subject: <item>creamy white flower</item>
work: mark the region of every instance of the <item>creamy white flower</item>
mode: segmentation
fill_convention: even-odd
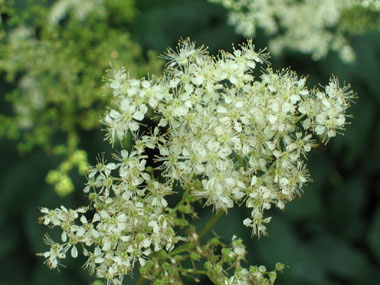
[[[225,211],[238,205],[243,205],[250,209],[251,216],[243,220],[243,224],[252,228],[253,234],[264,235],[271,218],[263,214],[274,205],[283,210],[286,204],[300,194],[303,184],[308,181],[308,173],[304,161],[305,156],[316,144],[312,138],[313,134],[321,135],[325,141],[344,128],[346,113],[353,95],[346,87],[340,88],[336,79],[332,78],[324,90],[307,89],[305,80],[289,70],[277,72],[262,65],[263,74],[257,78],[252,76],[252,69],[267,62],[267,55],[256,51],[251,41],[230,53],[223,52],[217,57],[209,56],[204,48],[196,48],[194,43],[184,39],[175,51],[170,49],[164,57],[169,60],[166,72],[161,78],[136,80],[124,76],[124,69],[111,71],[108,86],[115,95],[112,103],[103,120],[108,129],[108,136],[113,144],[117,137],[121,142],[130,132],[135,137],[130,152],[124,149],[114,156],[116,162],[106,163],[103,157],[88,173],[88,181],[85,190],[96,213],[91,216],[85,214],[87,207],[74,210],[62,208],[51,210],[42,207],[43,217],[39,220],[46,225],[62,229],[62,245],[48,240],[51,250],[43,253],[50,267],[56,267],[60,258],[64,258],[67,251],[71,248],[71,256],[76,258],[78,254],[77,246],[82,245],[84,255],[88,258],[85,266],[98,277],[109,280],[120,285],[125,274],[132,273],[134,265],[144,266],[153,252],[172,250],[178,241],[184,239],[175,233],[175,225],[178,218],[178,208],[170,208],[166,196],[173,194],[178,184],[195,200],[219,210]],[[156,124],[153,131],[140,128],[142,121],[153,113]],[[245,250],[237,240],[233,240],[233,256],[238,259],[243,258]],[[156,170],[160,171],[160,180],[155,178]],[[155,157],[147,157],[154,150]]]

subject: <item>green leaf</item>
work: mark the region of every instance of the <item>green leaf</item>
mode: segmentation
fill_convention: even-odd
[[[278,262],[285,264],[285,268],[290,267],[284,274],[279,274],[279,280],[280,284],[328,284],[327,274],[324,269],[322,261],[315,257],[314,252],[308,248],[305,244],[299,241],[289,222],[278,216],[273,218],[268,226],[269,237],[265,237],[255,242],[256,252],[264,259],[264,265],[273,266]]]
[[[339,239],[327,233],[319,236],[310,244],[314,255],[314,259],[318,260],[322,263],[325,270],[348,282],[354,278],[365,276],[370,270],[370,265],[364,253],[363,253],[349,245],[344,239]]]
[[[332,231],[338,235],[351,239],[356,239],[361,237],[364,230],[364,225],[360,214],[365,207],[367,190],[365,189],[366,181],[361,177],[353,177],[349,180],[346,179],[342,185],[340,185],[330,190],[331,198],[329,201],[329,209],[326,213],[326,220]]]
[[[376,212],[372,221],[370,225],[366,240],[372,252],[377,258],[380,263],[380,206],[378,206]]]

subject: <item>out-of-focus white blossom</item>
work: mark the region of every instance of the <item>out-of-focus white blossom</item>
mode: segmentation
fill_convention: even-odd
[[[380,0],[307,0],[303,1],[293,0],[238,0],[234,1],[228,0],[208,0],[211,2],[220,4],[229,10],[229,22],[236,27],[236,31],[246,37],[254,37],[258,28],[263,29],[271,38],[269,45],[270,52],[277,54],[287,48],[311,55],[314,60],[318,60],[326,56],[329,50],[336,51],[344,62],[352,62],[355,58],[355,54],[342,32],[336,30],[336,27],[341,19],[342,13],[346,10],[358,7],[370,9],[373,11],[380,11]]]
[[[53,4],[49,17],[50,23],[55,24],[59,23],[67,14],[71,13],[78,21],[82,21],[86,19],[87,15],[91,13],[94,9],[103,9],[102,5],[105,0],[59,0]]]

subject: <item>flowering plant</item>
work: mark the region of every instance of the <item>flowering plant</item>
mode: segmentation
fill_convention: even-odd
[[[306,87],[306,79],[287,69],[276,72],[269,67],[268,56],[264,51],[255,51],[251,40],[231,53],[222,51],[215,57],[210,56],[204,47],[197,47],[189,39],[180,41],[176,50],[170,49],[162,57],[167,60],[166,71],[161,78],[131,79],[123,67],[111,69],[108,73],[107,87],[114,97],[102,120],[107,129],[106,138],[114,145],[132,135],[134,144],[129,150],[123,148],[114,155],[114,162],[107,163],[102,155],[98,160],[98,165],[88,170],[88,181],[84,189],[91,205],[74,210],[63,207],[52,210],[43,207],[40,222],[48,226],[62,228],[61,242],[55,242],[47,235],[45,240],[51,249],[42,254],[50,268],[56,268],[69,250],[73,258],[78,257],[78,246],[87,258],[85,266],[90,272],[110,283],[121,284],[124,276],[131,273],[136,263],[140,265],[141,283],[144,278],[153,281],[157,284],[182,283],[184,278],[196,278],[205,274],[214,284],[272,284],[276,278],[276,272],[283,269],[283,264],[277,264],[275,271],[268,272],[264,266],[251,266],[247,269],[242,266],[246,252],[241,240],[234,236],[230,247],[216,237],[203,244],[201,239],[219,217],[235,206],[245,206],[252,214],[241,222],[252,229],[252,235],[266,235],[266,225],[271,220],[264,213],[273,206],[284,209],[286,204],[302,192],[302,185],[310,179],[304,160],[308,152],[318,145],[316,135],[326,142],[345,127],[347,110],[353,97],[352,91],[340,86],[334,76],[323,90],[315,88],[310,90]],[[188,220],[196,217],[195,202],[215,209],[215,215],[200,232]],[[169,195],[181,196],[177,205],[170,205],[167,200]],[[262,66],[262,74],[256,78],[257,65]],[[186,263],[189,259],[193,263],[189,269]]]
[[[279,54],[285,49],[289,49],[311,55],[314,60],[319,60],[325,57],[329,51],[336,51],[343,62],[350,63],[355,60],[355,53],[350,44],[348,38],[348,34],[363,33],[371,29],[379,31],[379,20],[380,0],[309,0],[305,1],[291,0],[278,1],[270,0],[254,0],[250,1],[244,0],[208,0],[222,5],[229,11],[229,22],[236,27],[236,31],[246,37],[252,37],[256,34],[258,29],[262,29],[270,37],[269,48],[272,53]]]

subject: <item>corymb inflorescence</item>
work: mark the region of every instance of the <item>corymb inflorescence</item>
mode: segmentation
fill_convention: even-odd
[[[113,95],[112,101],[102,120],[107,129],[106,138],[117,148],[127,137],[132,136],[132,148],[118,150],[113,163],[100,158],[98,165],[90,169],[85,190],[91,202],[90,207],[68,210],[63,207],[53,210],[43,208],[41,222],[52,227],[60,227],[63,233],[60,244],[46,238],[52,249],[42,254],[50,267],[55,268],[69,250],[74,258],[81,252],[88,258],[85,267],[98,277],[120,285],[124,276],[132,273],[136,263],[140,265],[142,278],[181,283],[184,277],[205,275],[216,284],[249,284],[257,282],[273,284],[277,272],[267,272],[263,266],[244,269],[241,264],[247,251],[235,236],[230,247],[215,238],[202,245],[199,240],[212,224],[199,232],[190,224],[190,217],[195,216],[194,203],[212,207],[218,217],[232,208],[239,206],[249,208],[251,215],[240,222],[251,229],[255,236],[266,235],[266,224],[271,220],[264,213],[273,206],[281,209],[303,191],[302,187],[310,178],[304,161],[308,152],[322,140],[326,142],[344,129],[347,117],[346,112],[354,95],[346,86],[341,87],[334,76],[323,89],[307,89],[305,78],[288,69],[273,71],[269,66],[267,53],[255,50],[251,40],[230,52],[221,51],[218,56],[210,56],[204,47],[197,48],[189,39],[180,41],[177,49],[169,49],[163,57],[167,62],[164,74],[158,78],[131,79],[123,67],[110,69],[106,85]],[[187,258],[194,261],[204,260],[204,268],[199,270],[182,266]],[[168,206],[167,195],[179,195],[178,205]],[[261,70],[261,75],[256,77],[256,69]],[[284,266],[278,265],[276,270],[281,270]]]

